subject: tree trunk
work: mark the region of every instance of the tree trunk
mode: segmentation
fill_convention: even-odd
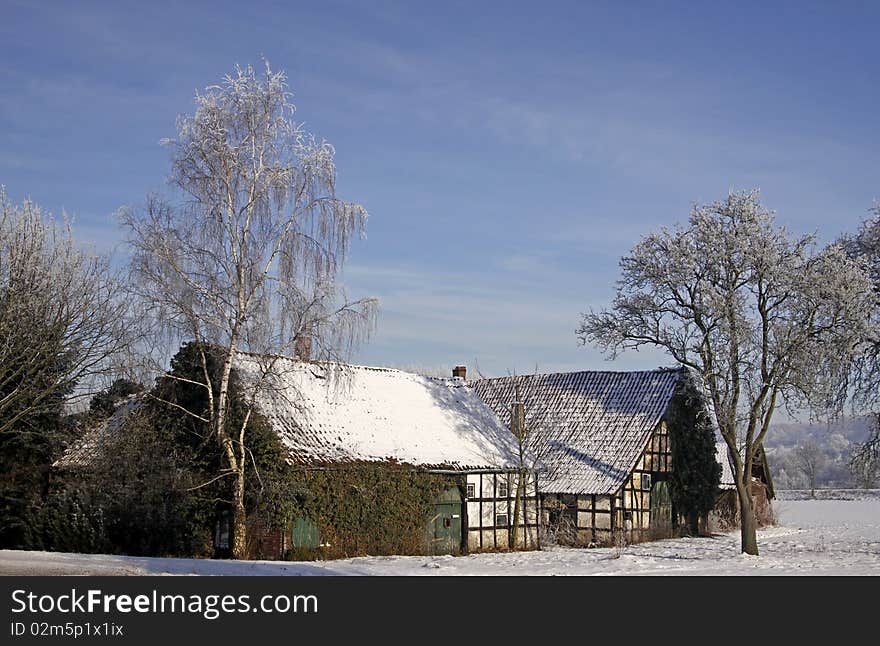
[[[245,463],[242,461],[237,474],[234,488],[232,509],[233,515],[233,531],[232,558],[242,560],[247,559],[247,538],[246,515],[244,500],[245,483],[244,470]]]
[[[219,387],[219,392],[217,406],[215,414],[215,434],[223,449],[229,466],[236,474],[232,499],[232,556],[236,559],[247,559],[247,535],[246,514],[244,498],[245,484],[245,468],[246,464],[243,453],[240,459],[236,459],[234,446],[227,429],[226,410],[233,358],[236,344],[233,339],[225,357]]]
[[[697,536],[700,534],[699,521],[699,514],[695,513],[691,513],[688,517],[689,528],[692,536]]]
[[[523,472],[519,471],[518,476],[515,498],[515,502],[513,514],[514,520],[512,530],[512,535],[509,541],[509,549],[517,549],[517,538],[520,527],[520,514],[523,496],[524,494],[524,481]]]
[[[740,503],[741,547],[742,553],[758,556],[757,535],[756,537],[757,523],[751,492],[747,489],[752,485],[748,482],[742,489],[738,491]]]

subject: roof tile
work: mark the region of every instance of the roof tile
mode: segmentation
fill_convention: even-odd
[[[648,371],[617,372],[589,371],[508,377],[479,380],[470,383],[475,392],[504,420],[510,417],[510,406],[515,400],[517,386],[526,410],[527,423],[534,436],[530,443],[540,461],[544,477],[539,486],[544,493],[610,494],[615,492],[626,480],[641,454],[652,432],[660,421],[683,374],[682,369],[659,369]]]

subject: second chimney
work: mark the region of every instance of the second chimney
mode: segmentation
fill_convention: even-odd
[[[462,379],[466,379],[466,366],[454,366],[452,373],[453,377],[461,378]]]

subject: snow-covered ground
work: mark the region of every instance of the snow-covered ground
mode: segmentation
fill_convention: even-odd
[[[759,537],[760,557],[740,555],[738,534],[721,535],[713,538],[675,539],[630,546],[618,553],[611,549],[583,549],[553,548],[538,552],[472,555],[463,557],[368,557],[332,561],[300,563],[259,561],[255,562],[127,557],[36,552],[0,551],[0,574],[125,574],[344,575],[774,575],[880,575],[880,499],[857,500],[782,500],[774,502],[781,525],[760,531]]]

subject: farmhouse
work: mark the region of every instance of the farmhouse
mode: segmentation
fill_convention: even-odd
[[[575,545],[609,544],[622,532],[630,543],[670,535],[676,519],[668,481],[672,466],[671,438],[667,420],[678,389],[689,376],[682,368],[629,372],[587,371],[567,373],[526,375],[472,381],[470,386],[500,417],[509,416],[511,404],[519,400],[525,408],[527,432],[533,434],[530,444],[540,463],[539,488],[543,520],[560,541]]]
[[[516,438],[460,377],[430,378],[393,369],[322,363],[239,353],[234,369],[248,390],[255,393],[255,409],[279,436],[290,468],[313,486],[333,490],[325,501],[327,507],[339,507],[341,501],[360,508],[360,496],[375,502],[392,483],[404,481],[433,492],[426,509],[409,500],[397,516],[410,515],[405,527],[418,536],[400,536],[400,527],[379,527],[385,545],[404,546],[407,553],[453,554],[511,549],[537,549],[540,544],[535,476],[521,469]],[[249,518],[249,552],[255,558],[283,558],[296,552],[320,550],[330,555],[344,555],[340,544],[370,524],[370,519],[356,518],[349,524],[317,514],[296,518],[290,527],[279,529],[259,518]],[[88,469],[102,448],[145,401],[142,395],[128,396],[109,419],[93,425],[54,465],[60,471],[73,472]],[[213,535],[216,556],[229,555],[231,520],[229,512],[221,512]],[[389,548],[353,538],[354,551],[381,552]],[[357,473],[367,471],[372,481],[357,481]],[[351,487],[343,494],[335,501],[331,497],[343,487]],[[392,514],[380,514],[376,524]],[[387,505],[401,504],[389,498]],[[346,483],[333,488],[326,484]],[[517,489],[522,472],[522,489]]]
[[[466,384],[462,377],[430,378],[394,369],[301,361],[283,357],[266,357],[241,353],[235,367],[249,383],[262,380],[255,406],[278,434],[293,468],[342,474],[359,465],[377,465],[390,470],[408,469],[442,478],[444,485],[433,503],[422,552],[453,553],[539,547],[536,480],[529,473],[523,476],[521,504],[517,505],[519,463],[517,443],[512,433]],[[288,543],[284,535],[278,553],[290,548],[316,547],[327,540],[315,519],[299,518]]]

